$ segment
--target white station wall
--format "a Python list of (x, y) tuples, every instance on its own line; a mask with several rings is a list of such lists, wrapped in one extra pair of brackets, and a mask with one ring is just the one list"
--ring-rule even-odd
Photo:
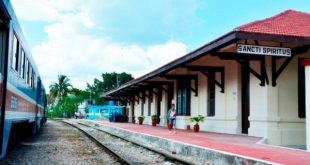
[[(266, 67), (270, 85), (260, 86), (260, 81), (250, 73), (250, 114), (249, 118), (250, 122), (249, 134), (247, 135), (262, 137), (266, 138), (266, 142), (270, 144), (283, 145), (306, 145), (306, 140), (305, 119), (298, 118), (298, 58), (310, 58), (310, 52), (301, 56), (295, 57), (278, 78), (276, 87), (271, 86), (271, 57), (266, 57)], [(198, 97), (194, 96), (194, 92), (191, 92), (191, 116), (177, 116), (177, 128), (182, 129), (187, 129), (189, 125), (192, 129), (194, 123), (190, 123), (190, 117), (199, 115), (202, 115), (206, 117), (204, 122), (200, 124), (201, 130), (208, 131), (225, 133), (240, 134), (241, 130), (241, 66), (236, 62), (232, 60), (221, 60), (217, 57), (210, 56), (206, 56), (188, 64), (191, 65), (222, 66), (225, 70), (225, 93), (220, 93), (221, 89), (216, 85), (216, 97), (215, 116), (207, 117), (207, 79), (204, 75), (197, 71), (189, 71), (183, 68), (178, 68), (168, 73), (171, 74), (198, 74)], [(166, 116), (168, 104), (166, 100), (167, 94), (163, 92), (161, 107), (161, 121), (160, 125), (166, 126)], [(260, 63), (251, 61), (250, 66), (260, 74)], [(139, 104), (135, 103), (135, 117), (140, 116), (141, 106), (141, 99)], [(152, 106), (152, 114), (156, 114), (156, 102), (158, 101), (154, 94)], [(176, 82), (174, 80), (174, 102), (176, 102)], [(277, 60), (277, 69), (283, 62), (283, 60)], [(220, 74), (216, 73), (216, 79), (220, 82)], [(147, 115), (147, 101), (146, 101), (144, 114)], [(147, 124), (151, 124), (150, 119), (148, 119)], [(192, 85), (194, 88), (194, 83), (192, 80)]]

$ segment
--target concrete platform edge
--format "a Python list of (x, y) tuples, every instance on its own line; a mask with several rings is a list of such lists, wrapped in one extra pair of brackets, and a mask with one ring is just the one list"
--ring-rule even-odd
[(142, 144), (145, 143), (152, 143), (156, 147), (163, 149), (169, 152), (175, 151), (177, 155), (179, 154), (185, 156), (191, 156), (195, 155), (202, 159), (212, 160), (212, 164), (237, 164), (235, 165), (244, 164), (262, 165), (265, 164), (278, 164), (276, 163), (267, 161), (254, 158), (222, 151), (209, 148), (202, 147), (191, 144), (181, 142), (152, 135), (141, 133), (139, 133), (110, 125), (103, 124), (93, 121), (88, 121), (82, 122), (87, 124), (92, 123), (101, 130), (107, 132), (111, 134), (125, 139), (134, 143)]

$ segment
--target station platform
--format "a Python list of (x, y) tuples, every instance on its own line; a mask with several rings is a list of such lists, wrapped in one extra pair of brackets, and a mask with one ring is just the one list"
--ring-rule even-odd
[[(166, 140), (159, 145), (166, 145), (171, 147), (171, 144), (166, 142), (168, 141), (185, 146), (186, 150), (189, 150), (191, 147), (196, 148), (193, 152), (194, 153), (202, 154), (196, 149), (205, 150), (208, 158), (215, 157), (213, 151), (217, 155), (221, 155), (226, 159), (232, 159), (231, 155), (235, 160), (229, 160), (236, 162), (236, 158), (237, 158), (243, 161), (248, 159), (249, 164), (257, 164), (254, 162), (259, 162), (265, 164), (295, 164), (301, 165), (310, 164), (310, 152), (305, 151), (263, 144), (259, 144), (262, 138), (243, 135), (227, 134), (222, 133), (206, 132), (202, 131), (198, 133), (193, 132), (193, 130), (177, 130), (177, 134), (171, 134), (166, 127), (153, 127), (149, 125), (141, 125), (129, 123), (112, 123), (105, 121), (85, 120), (83, 121), (99, 124), (105, 127), (110, 131), (119, 130), (131, 133), (136, 137), (142, 138), (151, 137), (150, 141), (158, 142)], [(190, 151), (184, 151), (184, 147), (177, 152), (189, 153)], [(211, 152), (212, 156), (208, 156)]]

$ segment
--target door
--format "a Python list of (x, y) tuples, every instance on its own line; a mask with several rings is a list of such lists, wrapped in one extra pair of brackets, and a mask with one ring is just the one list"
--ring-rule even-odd
[[(242, 88), (241, 86), (242, 94), (241, 92), (242, 110), (242, 120), (241, 118), (242, 126), (242, 133), (247, 134), (248, 134), (248, 130), (250, 125), (249, 121), (250, 109), (250, 77), (249, 72), (246, 68), (242, 67), (241, 72), (241, 82)], [(249, 62), (244, 63), (247, 65), (249, 65)]]
[(131, 103), (131, 115), (133, 119), (135, 115), (134, 111), (134, 107), (135, 101), (134, 99)]
[(169, 84), (168, 87), (168, 95), (167, 99), (168, 107), (167, 111), (171, 108), (173, 97), (173, 91), (174, 93), (173, 88), (173, 84)]
[[(158, 89), (157, 87), (157, 94), (158, 92), (157, 99), (157, 103), (156, 101), (157, 105), (156, 115), (160, 118), (161, 114), (161, 108), (162, 94), (162, 89), (161, 88), (163, 87), (159, 87)], [(158, 120), (157, 123), (158, 125), (160, 122), (160, 120)]]
[(298, 117), (301, 118), (305, 118), (306, 116), (306, 97), (305, 99), (306, 94), (305, 73), (305, 67), (302, 63), (303, 60), (309, 60), (305, 58), (299, 58), (298, 61)]
[(215, 88), (216, 90), (215, 86), (215, 83), (210, 80), (214, 80), (216, 79), (215, 76), (215, 72), (209, 72), (208, 81), (208, 101), (207, 116), (215, 116), (215, 95), (216, 93)]
[[(0, 148), (3, 148), (3, 135), (5, 112), (6, 91), (7, 86), (8, 62), (8, 55), (9, 35), (9, 20), (8, 15), (4, 14), (6, 13), (4, 7), (3, 1), (0, 5), (0, 108), (1, 106), (0, 113)], [(2, 156), (4, 152), (5, 154), (5, 150), (0, 149), (1, 154)]]

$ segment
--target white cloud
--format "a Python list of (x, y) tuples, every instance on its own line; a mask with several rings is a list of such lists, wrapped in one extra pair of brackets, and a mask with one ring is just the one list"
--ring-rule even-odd
[[(43, 43), (37, 46), (32, 50), (43, 78), (48, 83), (54, 80), (60, 73), (68, 75), (71, 79), (74, 85), (81, 88), (85, 87), (87, 81), (92, 83), (94, 78), (99, 76), (103, 72), (110, 72), (114, 71), (119, 72), (124, 72), (132, 73), (135, 77), (140, 76), (173, 59), (185, 53), (186, 51), (186, 45), (173, 41), (162, 44), (155, 45), (144, 48), (137, 45), (124, 45), (112, 43), (108, 43), (101, 39), (86, 35), (75, 33), (68, 35), (63, 35), (62, 39), (55, 37), (50, 38), (48, 42)], [(47, 34), (54, 34), (58, 33), (56, 28), (54, 26)]]
[(24, 20), (33, 21), (56, 21), (60, 20), (63, 16), (71, 12), (77, 11), (81, 6), (83, 1), (84, 0), (11, 0), (11, 1), (14, 6), (15, 11), (19, 18)]
[[(68, 76), (75, 87), (84, 88), (87, 82), (92, 83), (94, 78), (99, 76), (104, 72), (125, 72), (133, 74), (136, 78), (186, 53), (187, 47), (184, 43), (172, 40), (161, 43), (145, 46), (141, 46), (137, 44), (127, 44), (112, 42), (101, 36), (91, 33), (90, 29), (96, 27), (97, 22), (91, 19), (91, 14), (92, 8), (87, 8), (95, 5), (81, 5), (80, 1), (68, 0), (25, 0), (21, 1), (17, 0), (13, 0), (14, 6), (17, 13), (22, 19), (30, 21), (47, 21), (50, 23), (45, 26), (44, 30), (47, 35), (48, 40), (37, 45), (32, 49), (32, 53), (37, 64), (43, 81), (46, 87), (53, 81), (56, 81), (58, 74), (64, 74)], [(93, 2), (97, 0), (90, 0), (86, 2)]]

